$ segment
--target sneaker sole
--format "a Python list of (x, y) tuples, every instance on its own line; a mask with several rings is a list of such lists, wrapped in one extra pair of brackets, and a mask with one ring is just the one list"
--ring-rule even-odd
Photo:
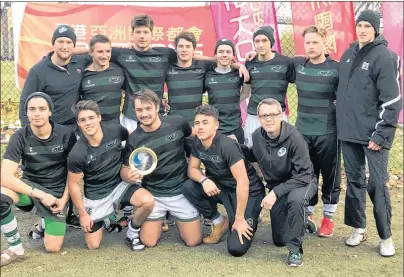
[(299, 264), (288, 264), (289, 267), (298, 267), (303, 266), (304, 263), (300, 263), (302, 264), (297, 265)]
[(391, 257), (395, 255), (395, 253), (390, 255), (384, 255), (379, 252), (380, 256), (388, 258), (389, 257)]
[(368, 239), (367, 235), (366, 233), (363, 237), (363, 238), (359, 243), (359, 244), (354, 245), (348, 244), (345, 240), (345, 244), (348, 246), (352, 247), (356, 247), (360, 245), (360, 244)]
[(321, 237), (332, 237), (333, 235), (333, 233), (329, 234), (329, 235), (318, 233), (318, 236)]
[(125, 245), (129, 247), (132, 251), (136, 252), (140, 252), (145, 250), (146, 246), (142, 246), (144, 247), (140, 249), (133, 249), (132, 244), (132, 242), (126, 239), (125, 238), (124, 244), (125, 242)]

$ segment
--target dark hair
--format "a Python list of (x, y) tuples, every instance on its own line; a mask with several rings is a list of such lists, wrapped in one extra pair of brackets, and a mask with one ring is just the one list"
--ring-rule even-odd
[(135, 105), (135, 100), (137, 99), (141, 101), (141, 102), (145, 102), (150, 104), (154, 104), (156, 107), (160, 104), (160, 100), (155, 92), (149, 89), (144, 89), (142, 90), (137, 92), (132, 96), (133, 102), (134, 107)]
[(175, 45), (177, 46), (180, 39), (184, 39), (188, 41), (188, 42), (192, 42), (193, 47), (195, 50), (197, 43), (197, 41), (194, 34), (192, 32), (186, 31), (184, 31), (177, 35), (177, 36), (174, 41)]
[(309, 26), (303, 31), (302, 35), (304, 38), (306, 34), (310, 33), (314, 33), (319, 34), (322, 38), (326, 39), (327, 35), (327, 30), (324, 28), (320, 26)]
[(96, 113), (97, 116), (101, 114), (100, 111), (98, 104), (95, 101), (91, 100), (82, 100), (77, 103), (78, 104), (73, 105), (72, 110), (76, 118), (77, 120), (78, 118), (79, 111), (90, 110)]
[(219, 115), (218, 110), (214, 107), (210, 105), (206, 104), (199, 106), (194, 111), (195, 116), (200, 114), (203, 115), (214, 117), (217, 121), (219, 119)]
[(90, 41), (90, 49), (92, 50), (94, 49), (94, 45), (97, 43), (107, 43), (111, 44), (111, 42), (107, 36), (100, 34), (98, 34), (94, 36)]
[(133, 33), (136, 27), (147, 27), (152, 31), (153, 31), (154, 25), (153, 19), (148, 15), (146, 14), (139, 14), (134, 17), (131, 23), (131, 28)]

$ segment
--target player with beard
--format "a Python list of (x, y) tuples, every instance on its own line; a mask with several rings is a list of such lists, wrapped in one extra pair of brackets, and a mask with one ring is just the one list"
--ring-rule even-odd
[[(54, 50), (30, 69), (22, 91), (19, 107), (19, 116), (22, 127), (29, 123), (24, 105), (28, 96), (32, 93), (40, 91), (49, 95), (54, 103), (51, 120), (59, 124), (71, 127), (77, 133), (77, 128), (76, 121), (72, 112), (70, 109), (72, 105), (76, 104), (79, 98), (80, 83), (82, 78), (82, 74), (87, 66), (91, 61), (91, 57), (87, 55), (73, 55), (76, 43), (76, 35), (71, 27), (67, 25), (60, 25), (55, 29), (52, 39), (52, 43)], [(73, 212), (73, 206), (70, 205), (67, 225), (80, 228), (79, 219)]]
[[(216, 43), (215, 49), (216, 67), (212, 70), (206, 73), (205, 78), (205, 86), (208, 93), (209, 100), (209, 104), (217, 109), (219, 113), (219, 130), (226, 135), (234, 135), (237, 139), (239, 143), (244, 143), (244, 132), (242, 128), (240, 105), (239, 103), (247, 98), (249, 94), (251, 85), (245, 83), (243, 78), (239, 78), (239, 72), (235, 70), (231, 67), (235, 52), (234, 45), (230, 40), (222, 39)], [(240, 98), (242, 94), (245, 98)]]
[[(54, 108), (53, 102), (48, 94), (40, 92), (31, 93), (26, 99), (25, 108), (30, 124), (23, 127), (13, 134), (7, 147), (1, 167), (1, 177), (2, 209), (9, 209), (13, 203), (23, 211), (31, 211), (35, 205), (38, 215), (42, 216), (41, 224), (36, 226), (28, 235), (32, 238), (44, 237), (44, 245), (47, 252), (59, 252), (62, 247), (66, 230), (66, 219), (69, 195), (66, 183), (67, 173), (67, 156), (77, 139), (72, 129), (49, 120)], [(22, 163), (23, 175), (21, 179), (16, 177), (17, 170), (20, 162)]]
[[(195, 126), (197, 137), (193, 141), (192, 155), (189, 160), (188, 175), (194, 182), (188, 182), (184, 187), (183, 192), (185, 196), (198, 210), (205, 218), (213, 222), (211, 234), (202, 241), (207, 244), (218, 243), (225, 233), (230, 229), (230, 234), (227, 241), (227, 248), (230, 255), (238, 257), (244, 255), (251, 245), (252, 239), (258, 225), (258, 220), (261, 209), (261, 202), (265, 195), (264, 188), (253, 167), (245, 158), (240, 146), (237, 142), (218, 131), (219, 123), (219, 115), (217, 110), (209, 105), (202, 105), (195, 110)], [(227, 217), (222, 216), (217, 209), (218, 202), (223, 204), (226, 210)], [(202, 161), (205, 165), (206, 171), (206, 176), (202, 174), (200, 167)]]
[[(138, 184), (134, 184), (142, 178), (137, 170), (128, 170), (128, 180), (131, 184), (122, 181), (120, 174), (122, 163), (122, 142), (127, 140), (128, 132), (121, 124), (110, 123), (101, 123), (101, 115), (100, 110), (96, 102), (91, 100), (82, 100), (75, 105), (74, 109), (78, 124), (82, 131), (83, 135), (73, 148), (69, 155), (68, 166), (68, 182), (72, 199), (80, 214), (80, 222), (85, 235), (86, 244), (89, 249), (97, 249), (101, 244), (103, 232), (102, 228), (104, 220), (115, 214), (115, 210), (120, 206), (135, 206), (133, 217), (129, 225), (125, 242), (133, 251), (139, 251), (144, 249), (144, 245), (139, 241), (139, 231), (142, 224), (154, 207), (154, 200), (152, 195)], [(84, 197), (81, 195), (80, 181), (84, 173)]]
[(318, 193), (311, 199), (308, 207), (309, 215), (307, 229), (311, 234), (317, 232), (319, 236), (326, 237), (332, 236), (334, 228), (333, 215), (336, 211), (339, 200), (340, 186), (341, 148), (337, 138), (336, 117), (336, 110), (335, 105), (338, 82), (338, 63), (325, 54), (325, 46), (327, 34), (326, 30), (317, 26), (312, 26), (305, 29), (303, 33), (305, 51), (308, 58), (302, 57), (297, 57), (293, 59), (296, 75), (295, 81), (297, 90), (298, 100), (296, 127), (298, 131), (302, 134), (309, 147), (310, 156), (317, 180), (321, 172), (323, 182), (322, 187), (323, 217), (320, 229), (317, 231), (316, 225), (313, 219), (314, 206), (318, 203)]
[(115, 64), (110, 62), (112, 48), (110, 40), (105, 35), (95, 35), (90, 42), (90, 54), (92, 57), (92, 64), (87, 67), (84, 72), (80, 87), (80, 92), (82, 100), (92, 100), (96, 101), (100, 109), (102, 121), (106, 124), (111, 122), (120, 124), (120, 110), (122, 95), (122, 89), (124, 85), (125, 78), (123, 70)]
[(179, 230), (181, 237), (187, 246), (196, 246), (200, 244), (202, 235), (199, 214), (189, 201), (182, 195), (182, 188), (189, 182), (194, 182), (187, 178), (187, 163), (184, 150), (184, 139), (192, 135), (192, 126), (183, 118), (179, 116), (165, 116), (160, 118), (158, 113), (159, 109), (159, 98), (156, 93), (150, 90), (143, 90), (134, 94), (134, 103), (135, 111), (140, 123), (139, 127), (130, 135), (125, 145), (123, 165), (121, 172), (121, 176), (124, 181), (130, 182), (130, 176), (129, 157), (133, 150), (140, 147), (146, 147), (151, 149), (156, 153), (158, 161), (156, 169), (150, 174), (142, 178), (142, 186), (154, 196), (155, 202), (153, 210), (140, 230), (140, 238), (143, 244), (148, 247), (152, 247), (156, 246), (161, 234), (161, 228), (167, 213), (171, 214), (176, 220), (176, 224)]

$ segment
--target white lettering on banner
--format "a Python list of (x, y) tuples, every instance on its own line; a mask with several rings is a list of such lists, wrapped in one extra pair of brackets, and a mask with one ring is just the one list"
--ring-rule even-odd
[[(250, 3), (250, 8), (255, 12), (260, 10), (262, 5), (262, 2), (250, 2), (249, 5)], [(258, 4), (258, 6), (254, 5), (257, 4)]]
[(237, 21), (238, 23), (238, 29), (236, 33), (233, 37), (233, 40), (235, 40), (239, 37), (241, 32), (244, 32), (252, 36), (254, 34), (250, 31), (249, 31), (243, 27), (242, 22), (242, 20), (250, 18), (250, 16), (249, 15), (246, 15), (231, 19), (230, 18), (229, 22), (232, 23)]
[[(247, 3), (245, 2), (231, 2), (234, 6), (237, 10), (238, 9), (245, 5)], [(225, 3), (226, 11), (229, 12), (230, 10), (230, 4), (227, 0)]]
[(87, 40), (86, 36), (87, 34), (87, 29), (85, 24), (72, 24), (72, 26), (70, 26), (74, 29), (77, 39), (78, 40)]
[(242, 61), (242, 62), (246, 60), (244, 56), (243, 57), (240, 50), (240, 46), (246, 44), (250, 44), (251, 47), (250, 50), (254, 49), (254, 46), (252, 38), (250, 38), (245, 40), (239, 41), (236, 43), (235, 47), (237, 58), (238, 61)]

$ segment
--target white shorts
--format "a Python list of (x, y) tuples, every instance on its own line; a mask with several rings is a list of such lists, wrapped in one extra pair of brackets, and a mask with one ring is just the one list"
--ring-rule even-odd
[(127, 129), (130, 135), (133, 131), (137, 129), (138, 121), (134, 120), (123, 115), (121, 119), (121, 125)]
[(180, 221), (186, 222), (190, 222), (199, 219), (199, 213), (189, 201), (185, 198), (183, 194), (169, 197), (154, 197), (155, 201), (155, 205), (151, 213), (146, 220), (152, 221), (165, 220), (167, 212)]
[[(258, 117), (255, 115), (247, 114), (247, 117), (245, 122), (244, 129), (245, 145), (251, 148), (253, 146), (252, 137), (253, 132), (261, 126), (259, 122)], [(282, 120), (288, 122), (288, 115), (287, 117), (284, 113), (283, 116)]]
[(97, 222), (109, 217), (114, 214), (118, 207), (121, 201), (122, 196), (123, 196), (131, 185), (122, 181), (122, 182), (118, 184), (114, 190), (107, 196), (101, 199), (95, 200), (91, 200), (83, 196), (84, 206), (91, 219), (95, 222)]

